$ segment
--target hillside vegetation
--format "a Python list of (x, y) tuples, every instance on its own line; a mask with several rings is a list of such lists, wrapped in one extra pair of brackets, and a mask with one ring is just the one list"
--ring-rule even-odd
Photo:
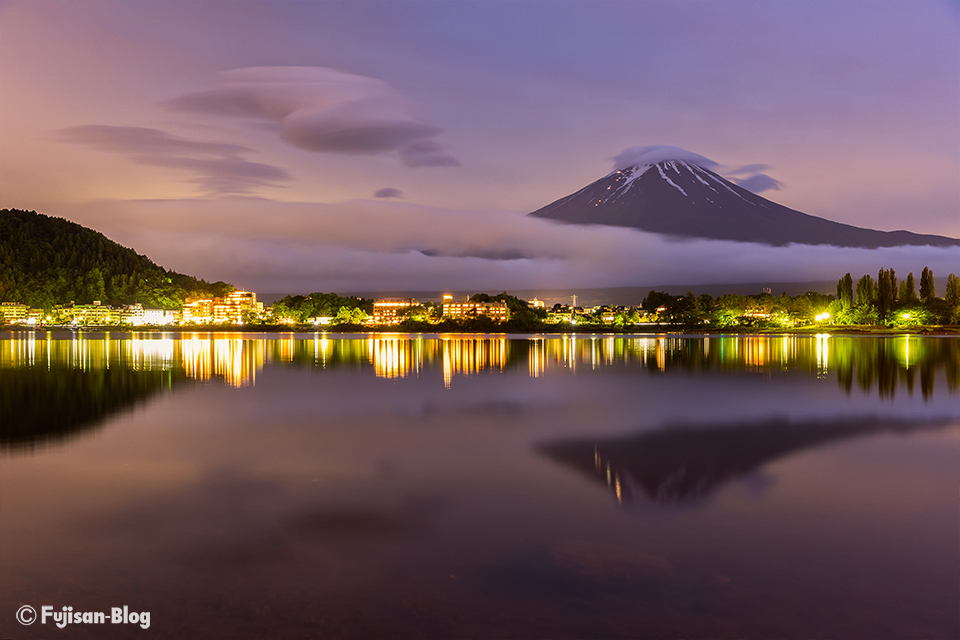
[(115, 305), (139, 303), (146, 307), (178, 309), (186, 298), (221, 296), (233, 290), (232, 285), (222, 282), (211, 283), (164, 269), (145, 256), (112, 241), (101, 233), (64, 219), (16, 209), (2, 209), (0, 213), (0, 302), (19, 302), (35, 307), (49, 309), (58, 304), (89, 304), (98, 299), (104, 304)]

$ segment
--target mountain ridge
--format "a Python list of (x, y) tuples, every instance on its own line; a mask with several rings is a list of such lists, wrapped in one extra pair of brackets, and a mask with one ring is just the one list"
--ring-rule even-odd
[(791, 244), (828, 245), (874, 249), (881, 247), (906, 246), (960, 246), (960, 240), (932, 234), (919, 234), (903, 230), (883, 231), (858, 227), (803, 213), (766, 199), (689, 160), (668, 159), (618, 168), (596, 181), (527, 215), (567, 223), (629, 227), (667, 235), (761, 243), (776, 246)]

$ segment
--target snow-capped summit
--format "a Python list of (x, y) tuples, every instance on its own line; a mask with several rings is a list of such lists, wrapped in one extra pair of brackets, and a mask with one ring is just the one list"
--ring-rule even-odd
[(615, 159), (615, 170), (593, 183), (528, 215), (577, 224), (596, 224), (638, 228), (646, 231), (677, 236), (706, 238), (785, 245), (790, 243), (868, 248), (911, 245), (957, 246), (960, 240), (947, 237), (899, 231), (887, 232), (861, 228), (805, 214), (765, 199), (727, 180), (708, 168), (717, 164), (702, 156), (672, 146), (630, 148)]
[(678, 147), (667, 145), (633, 146), (626, 149), (614, 158), (614, 168), (619, 169), (648, 164), (654, 164), (668, 160), (683, 160), (699, 166), (709, 168), (718, 167), (717, 163), (703, 156)]

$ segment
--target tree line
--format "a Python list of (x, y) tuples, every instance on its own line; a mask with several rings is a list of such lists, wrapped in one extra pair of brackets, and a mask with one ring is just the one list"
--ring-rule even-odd
[(911, 271), (904, 280), (899, 280), (894, 269), (880, 269), (876, 279), (867, 273), (858, 279), (855, 288), (850, 272), (838, 280), (836, 300), (833, 306), (835, 324), (854, 324), (865, 325), (888, 324), (932, 324), (957, 323), (960, 319), (960, 278), (952, 273), (947, 276), (944, 298), (937, 297), (935, 277), (931, 269), (924, 267), (920, 276), (918, 292), (914, 275)]
[(720, 328), (733, 326), (766, 327), (807, 325), (819, 322), (836, 325), (878, 325), (899, 326), (955, 324), (960, 320), (960, 280), (955, 273), (947, 277), (945, 296), (941, 298), (937, 296), (934, 272), (924, 266), (919, 281), (919, 288), (912, 272), (899, 281), (894, 269), (880, 269), (876, 279), (867, 273), (854, 284), (851, 274), (847, 272), (837, 283), (836, 296), (813, 292), (797, 296), (762, 294), (744, 296), (726, 295), (715, 298), (707, 294), (696, 296), (690, 291), (684, 296), (676, 296), (661, 291), (651, 290), (641, 304), (645, 319), (683, 325), (707, 325)]
[(325, 293), (315, 292), (307, 295), (289, 295), (275, 302), (272, 306), (272, 317), (278, 321), (284, 320), (296, 324), (309, 324), (310, 318), (321, 317), (329, 317), (334, 318), (337, 324), (362, 324), (373, 311), (373, 300), (354, 296), (343, 297), (335, 293)]

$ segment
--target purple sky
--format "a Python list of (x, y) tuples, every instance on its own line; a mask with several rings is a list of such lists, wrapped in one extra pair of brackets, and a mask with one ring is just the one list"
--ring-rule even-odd
[[(172, 269), (261, 291), (494, 289), (822, 279), (889, 266), (916, 273), (927, 263), (944, 276), (960, 264), (960, 251), (924, 248), (872, 251), (795, 247), (777, 249), (713, 241), (675, 242), (634, 230), (561, 227), (521, 216), (602, 177), (634, 146), (672, 145), (711, 159), (719, 172), (791, 208), (857, 226), (960, 236), (960, 3), (913, 0), (902, 2), (485, 1), (217, 2), (57, 2), (0, 0), (0, 206), (33, 209), (91, 226)], [(424, 249), (483, 257), (425, 257)]]

